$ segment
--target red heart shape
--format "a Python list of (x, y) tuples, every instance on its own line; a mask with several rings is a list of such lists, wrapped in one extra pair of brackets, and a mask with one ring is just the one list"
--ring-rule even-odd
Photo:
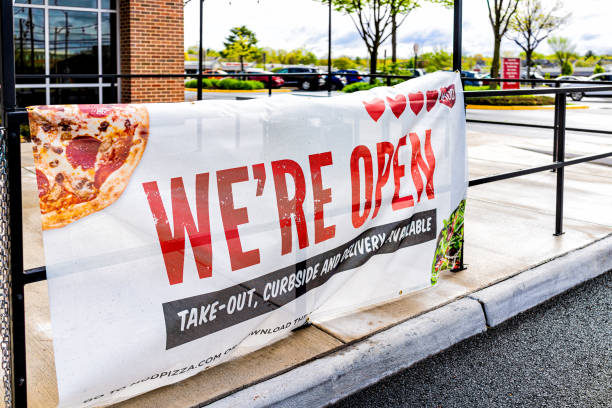
[(378, 98), (375, 98), (369, 102), (362, 101), (366, 110), (370, 116), (375, 122), (381, 117), (385, 110), (386, 106), (383, 100)]
[(451, 108), (455, 105), (456, 96), (454, 84), (452, 84), (447, 87), (443, 87), (439, 90), (441, 91), (440, 102)]
[(405, 96), (400, 94), (393, 98), (387, 97), (387, 100), (392, 111), (396, 118), (399, 118), (404, 111), (406, 107), (407, 101)]
[(428, 112), (434, 107), (438, 99), (439, 92), (436, 90), (432, 90), (434, 91), (427, 91), (427, 106), (426, 108)]
[(411, 93), (407, 96), (409, 96), (410, 106), (415, 115), (419, 115), (417, 114), (422, 110), (424, 103), (424, 96), (422, 92), (419, 92), (415, 93)]

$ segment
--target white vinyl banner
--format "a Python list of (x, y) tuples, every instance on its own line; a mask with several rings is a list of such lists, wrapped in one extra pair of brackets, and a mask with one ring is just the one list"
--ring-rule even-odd
[(91, 407), (114, 403), (185, 378), (277, 340), (309, 321), (322, 321), (435, 284), (441, 271), (457, 267), (462, 249), (463, 223), (467, 178), (464, 101), (459, 75), (450, 72), (432, 74), (396, 85), (334, 97), (279, 96), (243, 101), (207, 101), (171, 104), (42, 106), (29, 108), (42, 219), (60, 407)]

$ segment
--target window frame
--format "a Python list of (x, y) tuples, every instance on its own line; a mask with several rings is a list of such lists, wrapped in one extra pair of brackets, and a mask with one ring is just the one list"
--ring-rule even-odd
[[(102, 4), (103, 0), (97, 0), (95, 8), (67, 6), (59, 6), (51, 5), (49, 0), (44, 0), (42, 5), (38, 4), (18, 3), (13, 0), (13, 7), (39, 9), (44, 10), (44, 21), (45, 75), (50, 75), (49, 20), (49, 10), (76, 11), (83, 11), (96, 13), (97, 23), (97, 38), (98, 74), (103, 74), (102, 49), (102, 17), (103, 13), (114, 14), (116, 21), (115, 34), (117, 39), (115, 48), (116, 60), (116, 72), (120, 74), (120, 18), (118, 10), (119, 2), (115, 2), (117, 9), (108, 9), (102, 8)], [(51, 89), (58, 88), (77, 88), (84, 87), (85, 88), (98, 87), (98, 103), (103, 103), (103, 89), (111, 87), (111, 81), (100, 77), (97, 81), (93, 80), (90, 82), (74, 84), (75, 83), (51, 83), (50, 78), (45, 78), (44, 83), (32, 84), (25, 83), (21, 84), (16, 84), (16, 89), (32, 88), (45, 89), (45, 98), (46, 104), (50, 104), (51, 98)], [(120, 78), (115, 82), (117, 90), (117, 103), (121, 98)]]

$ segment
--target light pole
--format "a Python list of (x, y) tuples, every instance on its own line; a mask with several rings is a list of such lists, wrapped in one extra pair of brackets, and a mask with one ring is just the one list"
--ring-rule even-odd
[(332, 0), (329, 0), (328, 3), (328, 65), (327, 86), (328, 96), (331, 95), (331, 68), (332, 64), (331, 57), (331, 52), (332, 38), (331, 40), (332, 32)]
[(453, 41), (453, 71), (461, 71), (461, 67), (462, 37), (462, 0), (454, 0), (454, 21), (453, 28), (454, 26)]
[(415, 75), (416, 77), (417, 61), (417, 56), (419, 49), (419, 45), (416, 43), (415, 42), (413, 46), (414, 56), (414, 63)]
[(387, 51), (385, 48), (384, 53), (383, 70), (384, 73), (386, 73), (386, 65), (387, 55)]
[(200, 0), (199, 11), (200, 16), (199, 17), (199, 54), (198, 73), (197, 96), (197, 100), (202, 100), (202, 87), (203, 55), (203, 6), (204, 0)]

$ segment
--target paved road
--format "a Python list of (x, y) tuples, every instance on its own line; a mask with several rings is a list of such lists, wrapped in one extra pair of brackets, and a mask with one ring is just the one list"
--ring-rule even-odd
[(611, 271), (510, 320), (496, 328), (458, 344), (446, 351), (423, 361), (404, 371), (345, 399), (334, 407), (338, 408), (381, 407), (495, 407), (519, 406), (540, 407), (609, 407), (612, 400), (612, 275)]
[[(467, 126), (468, 130), (484, 134), (507, 135), (513, 138), (512, 144), (520, 148), (552, 156), (553, 136), (553, 130), (529, 127), (485, 124), (468, 122)], [(567, 127), (612, 131), (612, 98), (586, 98), (583, 104), (588, 106), (588, 109), (567, 110)], [(553, 110), (480, 110), (468, 109), (466, 118), (492, 121), (522, 123), (527, 124), (552, 125), (554, 114)], [(568, 159), (584, 155), (594, 154), (612, 151), (612, 134), (566, 131), (566, 158)], [(612, 158), (604, 158), (596, 163), (607, 166), (612, 166)]]
[[(568, 109), (566, 115), (566, 123), (567, 127), (583, 128), (601, 130), (612, 130), (612, 121), (609, 120), (612, 115), (612, 98), (585, 98), (583, 101), (574, 103), (578, 105), (588, 106), (588, 109)], [(554, 110), (484, 110), (468, 109), (466, 118), (471, 119), (490, 120), (544, 125), (553, 126)], [(572, 102), (568, 99), (568, 103)]]

